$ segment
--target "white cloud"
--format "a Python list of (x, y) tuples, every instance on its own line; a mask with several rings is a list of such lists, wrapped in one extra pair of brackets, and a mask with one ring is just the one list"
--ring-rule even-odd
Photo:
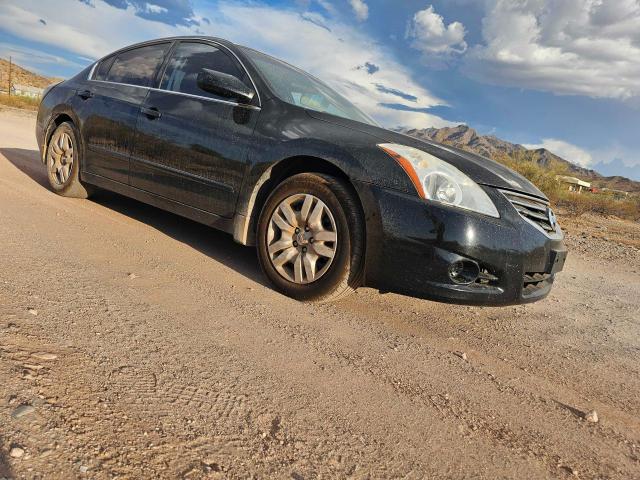
[[(640, 179), (640, 159), (636, 151), (614, 142), (608, 145), (595, 149), (587, 150), (562, 140), (556, 139), (548, 138), (543, 140), (538, 144), (528, 144), (522, 145), (526, 148), (531, 149), (545, 148), (551, 152), (573, 163), (586, 168), (594, 169), (606, 175), (621, 174), (630, 178)], [(609, 167), (611, 163), (614, 167)]]
[(482, 31), (484, 44), (473, 47), (467, 55), (465, 70), (476, 79), (490, 83), (530, 88), (557, 93), (624, 99), (640, 95), (640, 3), (636, 0), (487, 0), (487, 8)]
[(525, 148), (534, 149), (544, 148), (557, 155), (575, 164), (585, 167), (590, 167), (594, 162), (592, 154), (585, 150), (577, 146), (562, 140), (547, 138), (548, 139), (543, 139), (541, 144), (533, 145), (523, 145)]
[(640, 157), (636, 151), (615, 142), (612, 144), (597, 150), (593, 154), (595, 163), (608, 164), (615, 161), (619, 162), (627, 168), (636, 170), (636, 177), (640, 176)]
[[(314, 20), (323, 22), (320, 26), (305, 19), (297, 11), (256, 4), (237, 3), (230, 1), (220, 3), (217, 7), (204, 5), (195, 12), (195, 16), (210, 18), (210, 24), (201, 23), (198, 27), (172, 26), (136, 16), (133, 8), (119, 9), (97, 0), (94, 8), (71, 0), (60, 0), (56, 2), (42, 2), (38, 0), (22, 0), (19, 6), (0, 3), (0, 27), (12, 34), (33, 41), (55, 46), (68, 52), (92, 58), (97, 58), (125, 45), (148, 39), (166, 36), (194, 34), (196, 29), (262, 50), (302, 68), (324, 80), (385, 126), (440, 127), (455, 124), (428, 113), (391, 109), (381, 104), (400, 104), (416, 109), (427, 109), (444, 103), (415, 81), (409, 71), (395, 60), (393, 54), (367, 36), (351, 26), (314, 14)], [(400, 91), (415, 97), (415, 101), (403, 99), (390, 92), (394, 90)], [(367, 69), (357, 68), (368, 62), (380, 69), (371, 75)], [(36, 28), (41, 17), (49, 19), (51, 27)], [(380, 90), (376, 85), (383, 85), (388, 91)]]
[(349, 0), (352, 8), (356, 16), (359, 21), (363, 21), (368, 18), (369, 12), (368, 5), (362, 0)]
[(157, 5), (149, 3), (145, 3), (145, 11), (148, 13), (157, 13), (155, 14), (162, 13), (167, 13), (168, 9), (164, 7)]
[[(141, 40), (173, 35), (179, 32), (190, 33), (185, 29), (176, 28), (157, 22), (153, 22), (136, 16), (134, 8), (119, 9), (97, 0), (94, 7), (68, 0), (55, 2), (41, 2), (33, 0), (24, 0), (18, 5), (0, 3), (0, 28), (18, 37), (56, 47), (78, 55), (94, 58), (98, 58), (116, 49)], [(38, 21), (43, 17), (49, 20), (45, 27)]]
[(0, 42), (0, 58), (6, 58), (12, 57), (13, 62), (32, 71), (39, 72), (42, 66), (57, 65), (65, 67), (75, 67), (79, 69), (83, 68), (81, 64), (71, 61), (59, 56), (45, 53), (28, 47), (18, 46), (4, 42)]
[(316, 0), (317, 4), (321, 6), (328, 14), (332, 16), (336, 16), (338, 13), (336, 8), (333, 4), (326, 0)]
[[(384, 125), (391, 127), (409, 125), (423, 128), (429, 125), (440, 127), (453, 124), (433, 115), (421, 112), (403, 111), (387, 108), (380, 104), (401, 104), (414, 108), (427, 108), (444, 103), (423, 87), (413, 80), (409, 71), (395, 60), (393, 55), (369, 37), (340, 22), (325, 19), (324, 23), (331, 31), (306, 21), (294, 12), (263, 6), (250, 6), (231, 3), (226, 3), (221, 6), (217, 17), (212, 11), (206, 15), (212, 19), (211, 31), (240, 43), (250, 45), (302, 68), (324, 80), (362, 109)], [(402, 100), (395, 94), (378, 90), (378, 84), (418, 97), (415, 101)], [(369, 62), (380, 68), (373, 74), (369, 74), (367, 69), (357, 68)], [(291, 32), (296, 32), (297, 42), (291, 42)]]
[(438, 58), (445, 57), (455, 54), (461, 54), (465, 52), (467, 48), (467, 44), (464, 39), (466, 31), (463, 24), (456, 21), (446, 25), (442, 16), (436, 13), (432, 5), (416, 13), (411, 20), (407, 29), (407, 38), (411, 39), (411, 46), (424, 54), (424, 58), (428, 61), (432, 58)]

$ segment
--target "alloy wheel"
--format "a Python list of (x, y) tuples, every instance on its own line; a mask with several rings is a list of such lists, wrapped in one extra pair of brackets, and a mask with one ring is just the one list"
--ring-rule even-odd
[(74, 159), (74, 150), (72, 138), (67, 132), (59, 130), (52, 135), (48, 156), (48, 167), (52, 178), (57, 184), (61, 186), (65, 184), (71, 175)]
[(274, 268), (285, 279), (298, 284), (307, 284), (315, 281), (322, 277), (329, 269), (336, 254), (338, 232), (333, 214), (325, 203), (315, 196), (310, 194), (296, 194), (286, 198), (277, 206), (272, 215), (267, 230), (267, 244), (269, 257)]

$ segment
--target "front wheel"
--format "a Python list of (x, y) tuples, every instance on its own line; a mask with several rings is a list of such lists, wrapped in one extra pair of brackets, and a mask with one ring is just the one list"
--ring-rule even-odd
[(346, 183), (332, 176), (315, 173), (303, 173), (288, 178), (272, 192), (261, 213), (258, 225), (258, 255), (263, 271), (277, 290), (297, 300), (324, 302), (337, 300), (350, 293), (362, 283), (364, 244), (364, 229), (362, 215), (354, 194)]

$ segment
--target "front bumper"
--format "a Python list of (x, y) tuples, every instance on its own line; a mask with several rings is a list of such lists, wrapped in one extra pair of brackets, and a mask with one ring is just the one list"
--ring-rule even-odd
[[(416, 196), (375, 186), (361, 184), (356, 186), (363, 201), (367, 219), (367, 251), (365, 285), (382, 290), (443, 302), (476, 305), (507, 305), (533, 302), (546, 297), (550, 291), (557, 271), (561, 269), (566, 253), (560, 228), (550, 237), (522, 218), (504, 196), (493, 188), (483, 187), (496, 205), (502, 217), (494, 218), (468, 211), (426, 202)], [(449, 265), (459, 261), (469, 261), (477, 263), (483, 275), (475, 282), (463, 285), (455, 283), (449, 275)]]

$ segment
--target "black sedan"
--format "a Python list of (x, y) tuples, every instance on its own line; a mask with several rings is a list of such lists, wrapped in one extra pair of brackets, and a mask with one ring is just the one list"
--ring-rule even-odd
[(95, 188), (108, 189), (230, 233), (238, 243), (257, 246), (259, 261), (270, 282), (282, 293), (303, 301), (334, 301), (362, 285), (439, 301), (484, 305), (504, 305), (535, 301), (546, 296), (566, 257), (563, 236), (544, 194), (523, 177), (496, 162), (448, 146), (419, 140), (383, 128), (320, 80), (280, 60), (224, 40), (207, 37), (182, 37), (149, 41), (118, 50), (46, 92), (38, 112), (37, 139), (52, 189), (63, 196), (87, 198)]

